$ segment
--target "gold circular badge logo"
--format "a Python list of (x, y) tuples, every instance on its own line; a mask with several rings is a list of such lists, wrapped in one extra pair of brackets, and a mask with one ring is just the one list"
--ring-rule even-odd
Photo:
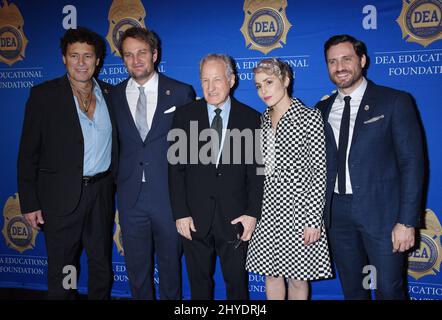
[(435, 213), (431, 209), (427, 209), (425, 213), (425, 226), (420, 231), (420, 235), (416, 238), (420, 239), (419, 247), (409, 254), (408, 259), (408, 274), (416, 280), (427, 275), (436, 275), (436, 272), (440, 272), (440, 266), (442, 259), (441, 242), (442, 230), (441, 225)]
[(106, 38), (111, 48), (112, 53), (116, 56), (121, 56), (118, 49), (120, 38), (124, 31), (131, 27), (141, 27), (145, 28), (144, 17), (145, 19), (146, 13), (145, 8), (140, 0), (113, 0), (108, 16), (109, 24), (109, 29)]
[(19, 199), (17, 192), (14, 196), (8, 198), (4, 206), (3, 212), (4, 222), (4, 226), (2, 232), (8, 247), (16, 250), (21, 253), (29, 249), (33, 249), (35, 246), (35, 240), (38, 233), (38, 230), (33, 229), (21, 214)]
[(404, 0), (402, 10), (400, 15), (396, 21), (400, 25), (402, 32), (402, 37), (406, 39), (407, 42), (412, 42), (419, 43), (425, 47), (433, 42), (442, 39), (442, 2), (439, 0), (416, 0), (406, 1)]
[(257, 50), (266, 54), (276, 48), (281, 48), (286, 42), (287, 35), (289, 30), (292, 26), (286, 16), (285, 10), (287, 6), (287, 0), (271, 0), (266, 2), (253, 0), (245, 0), (244, 5), (244, 11), (245, 15), (243, 24), (240, 30), (245, 38), (246, 44), (247, 47), (252, 50)]
[(28, 43), (23, 31), (24, 20), (18, 8), (15, 4), (8, 4), (8, 0), (3, 0), (3, 6), (0, 6), (0, 61), (5, 63), (11, 65), (18, 61), (22, 60), (25, 56), (25, 49)]

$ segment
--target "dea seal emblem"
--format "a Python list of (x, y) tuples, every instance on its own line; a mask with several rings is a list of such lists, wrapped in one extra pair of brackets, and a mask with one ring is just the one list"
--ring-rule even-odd
[(287, 6), (287, 0), (244, 0), (244, 11), (245, 15), (243, 24), (240, 30), (244, 36), (247, 48), (260, 51), (265, 54), (266, 54), (276, 48), (282, 48), (282, 45), (286, 43), (286, 38), (289, 30), (292, 26), (286, 16), (285, 10)]
[(116, 56), (121, 56), (118, 50), (119, 41), (121, 36), (126, 29), (133, 27), (145, 27), (144, 19), (146, 15), (146, 12), (141, 0), (113, 0), (108, 16), (109, 24), (109, 29), (106, 38), (111, 48), (112, 53)]
[(409, 264), (408, 269), (408, 274), (416, 280), (427, 275), (436, 275), (436, 271), (440, 272), (440, 265), (442, 261), (442, 249), (441, 245), (442, 227), (435, 213), (431, 209), (427, 209), (425, 213), (425, 229), (420, 229), (420, 243), (419, 248), (409, 254), (408, 259)]
[(38, 230), (33, 229), (29, 223), (24, 218), (21, 213), (18, 194), (17, 193), (13, 196), (8, 198), (3, 209), (4, 225), (2, 232), (8, 247), (16, 250), (21, 253), (29, 249), (33, 249), (35, 246), (35, 240), (38, 233)]
[(22, 60), (25, 56), (25, 51), (28, 41), (25, 36), (23, 29), (24, 24), (24, 20), (18, 8), (15, 4), (8, 4), (8, 0), (3, 0), (3, 4), (0, 8), (0, 61), (5, 63), (10, 66), (16, 62)]
[(400, 25), (402, 32), (402, 38), (405, 38), (407, 42), (413, 42), (421, 44), (425, 47), (435, 41), (442, 39), (442, 0), (403, 0), (403, 5), (401, 13), (396, 22)]
[(117, 209), (115, 216), (115, 223), (116, 227), (113, 239), (116, 245), (118, 252), (121, 256), (124, 256), (124, 252), (122, 236), (121, 228), (119, 222), (119, 213)]

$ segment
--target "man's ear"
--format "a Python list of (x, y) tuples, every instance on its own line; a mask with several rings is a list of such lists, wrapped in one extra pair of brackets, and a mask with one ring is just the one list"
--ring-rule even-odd
[(362, 69), (364, 69), (366, 65), (367, 59), (365, 53), (361, 58), (361, 65)]
[(158, 58), (158, 50), (156, 49), (154, 49), (152, 56), (153, 61), (155, 64)]
[(235, 79), (236, 81), (235, 77), (236, 76), (232, 74), (230, 77), (229, 81), (230, 87), (231, 89), (235, 84)]

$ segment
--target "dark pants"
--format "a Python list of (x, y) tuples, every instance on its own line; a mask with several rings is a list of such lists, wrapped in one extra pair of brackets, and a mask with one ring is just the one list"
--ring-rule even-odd
[(170, 212), (165, 212), (155, 206), (155, 199), (149, 198), (147, 182), (141, 184), (142, 185), (138, 199), (134, 207), (130, 209), (124, 208), (119, 209), (120, 214), (119, 218), (121, 227), (126, 266), (132, 297), (133, 299), (142, 300), (151, 300), (155, 299), (154, 281), (154, 251), (157, 259), (159, 280), (160, 298), (164, 300), (168, 299), (173, 300), (177, 300), (181, 299), (181, 257), (182, 251), (181, 242), (178, 235), (174, 221)]
[(87, 185), (83, 184), (81, 197), (77, 208), (67, 216), (57, 216), (51, 213), (43, 214), (45, 221), (44, 230), (48, 260), (48, 299), (73, 299), (76, 295), (76, 290), (63, 288), (63, 278), (73, 274), (69, 272), (63, 273), (64, 267), (70, 265), (75, 267), (79, 279), (79, 260), (83, 247), (86, 251), (88, 266), (88, 299), (110, 299), (113, 278), (112, 265), (112, 231), (114, 219), (114, 186), (112, 176), (109, 174), (98, 181)]
[(248, 274), (245, 268), (245, 264), (247, 248), (247, 243), (242, 242), (238, 248), (234, 248), (233, 240), (236, 238), (234, 226), (224, 219), (219, 213), (215, 213), (214, 220), (208, 234), (204, 236), (199, 236), (198, 233), (192, 233), (192, 240), (183, 239), (183, 245), (191, 292), (191, 299), (196, 300), (208, 300), (213, 299), (214, 284), (213, 277), (215, 271), (216, 261), (216, 257), (219, 256), (222, 271), (226, 287), (227, 300), (246, 300), (249, 298), (248, 285)]
[(391, 237), (391, 231), (387, 234), (375, 233), (369, 233), (364, 226), (364, 217), (359, 216), (356, 211), (358, 204), (353, 199), (352, 195), (343, 195), (333, 194), (331, 217), (332, 215), (331, 227), (329, 230), (329, 236), (333, 257), (337, 268), (345, 299), (353, 300), (360, 299), (370, 299), (371, 292), (363, 286), (364, 278), (370, 273), (366, 270), (363, 274), (364, 267), (368, 265), (374, 266), (376, 271), (376, 277), (374, 280), (377, 287), (375, 291), (376, 299), (404, 299), (406, 298), (403, 280), (404, 276), (405, 254), (397, 252), (393, 254), (393, 249)]

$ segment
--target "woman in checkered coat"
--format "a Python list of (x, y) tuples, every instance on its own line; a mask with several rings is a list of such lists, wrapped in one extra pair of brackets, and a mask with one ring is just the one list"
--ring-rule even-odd
[(325, 142), (322, 117), (319, 111), (305, 106), (296, 98), (289, 98), (288, 89), (291, 79), (291, 70), (287, 64), (277, 59), (263, 59), (254, 70), (256, 87), (260, 98), (265, 102), (268, 107), (262, 116), (262, 146), (265, 168), (265, 180), (262, 216), (250, 241), (245, 269), (249, 271), (267, 276), (265, 282), (267, 299), (285, 299), (287, 278), (288, 299), (308, 299), (308, 281), (333, 277), (332, 273), (326, 233), (323, 224), (322, 215), (325, 199), (326, 177)]

